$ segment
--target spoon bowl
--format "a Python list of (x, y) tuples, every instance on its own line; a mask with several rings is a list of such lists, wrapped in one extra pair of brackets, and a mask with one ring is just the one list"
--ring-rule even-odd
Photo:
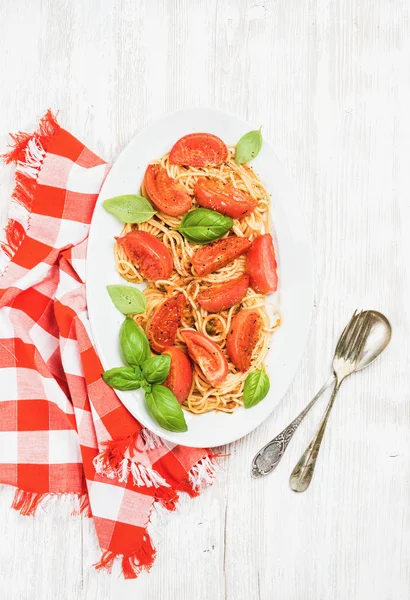
[(369, 312), (372, 316), (372, 320), (369, 333), (359, 359), (356, 370), (360, 370), (371, 364), (384, 350), (390, 341), (392, 333), (392, 328), (390, 323), (386, 316), (379, 312), (371, 309)]

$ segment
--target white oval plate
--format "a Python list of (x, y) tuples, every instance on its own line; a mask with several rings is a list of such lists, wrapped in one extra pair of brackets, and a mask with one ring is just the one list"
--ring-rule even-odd
[[(127, 408), (141, 423), (160, 436), (172, 442), (193, 447), (213, 447), (233, 442), (252, 431), (266, 419), (285, 394), (297, 370), (307, 339), (313, 302), (313, 271), (311, 245), (294, 187), (274, 152), (264, 140), (260, 155), (251, 163), (271, 193), (272, 203), (271, 212), (276, 238), (276, 250), (278, 254), (282, 326), (272, 337), (271, 347), (266, 361), (271, 381), (270, 393), (263, 401), (251, 409), (238, 408), (233, 414), (213, 412), (202, 415), (194, 415), (185, 410), (188, 432), (174, 433), (161, 429), (146, 411), (142, 390), (116, 393)], [(138, 193), (147, 164), (152, 160), (167, 153), (177, 139), (191, 132), (208, 132), (218, 135), (229, 145), (237, 142), (242, 135), (254, 127), (225, 112), (208, 109), (187, 109), (166, 116), (137, 134), (121, 154), (109, 174), (100, 193), (92, 220), (88, 246), (87, 269), (87, 297), (89, 314), (94, 342), (105, 370), (122, 365), (119, 349), (119, 330), (124, 317), (114, 306), (106, 290), (106, 285), (124, 282), (116, 271), (113, 254), (114, 236), (121, 234), (122, 225), (115, 217), (104, 210), (102, 204), (105, 199), (123, 194)]]

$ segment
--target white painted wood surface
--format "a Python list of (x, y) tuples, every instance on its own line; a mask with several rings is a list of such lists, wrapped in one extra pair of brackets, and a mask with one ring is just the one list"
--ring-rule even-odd
[[(131, 582), (96, 573), (89, 567), (99, 554), (91, 521), (63, 516), (63, 509), (31, 520), (8, 511), (10, 490), (0, 491), (0, 596), (9, 600), (114, 600), (127, 597), (149, 600), (407, 600), (410, 596), (410, 409), (409, 312), (410, 299), (410, 6), (408, 0), (76, 0), (0, 0), (0, 135), (31, 125), (49, 107), (59, 111), (60, 122), (107, 160), (114, 160), (134, 132), (165, 113), (185, 106), (217, 106), (259, 124), (296, 181), (312, 236), (316, 261), (316, 304), (307, 351), (292, 387), (270, 419), (253, 434), (226, 449), (231, 455), (217, 484), (195, 500), (183, 503), (179, 515), (172, 515), (156, 537), (159, 556), (151, 573)], [(390, 317), (395, 335), (386, 353), (375, 365), (347, 381), (334, 408), (311, 489), (299, 496), (288, 488), (288, 476), (314, 430), (325, 401), (305, 420), (277, 472), (262, 481), (250, 480), (250, 460), (257, 449), (287, 424), (320, 386), (328, 371), (334, 341), (343, 324), (355, 307), (377, 307)], [(0, 209), (5, 213), (12, 177), (10, 168), (0, 168)]]

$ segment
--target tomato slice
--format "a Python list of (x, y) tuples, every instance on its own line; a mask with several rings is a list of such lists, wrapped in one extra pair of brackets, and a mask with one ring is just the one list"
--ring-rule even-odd
[(205, 335), (193, 329), (182, 329), (181, 334), (187, 346), (189, 354), (194, 361), (198, 364), (204, 376), (211, 385), (215, 387), (221, 384), (226, 378), (228, 374), (228, 362), (222, 351), (218, 345)]
[(240, 219), (253, 212), (257, 205), (257, 201), (247, 193), (241, 190), (236, 188), (231, 184), (224, 184), (220, 181), (203, 178), (199, 178), (196, 183), (194, 192), (198, 203), (205, 208), (217, 211), (225, 215), (235, 219)]
[(228, 149), (224, 142), (218, 137), (212, 134), (206, 133), (193, 133), (185, 136), (179, 139), (172, 148), (169, 155), (169, 161), (171, 164), (200, 167), (211, 166), (219, 166), (228, 159)]
[(230, 308), (241, 301), (246, 294), (249, 284), (249, 276), (245, 274), (223, 284), (212, 286), (197, 295), (197, 300), (201, 307), (211, 312), (218, 312)]
[(262, 326), (262, 319), (258, 312), (251, 309), (245, 309), (239, 311), (232, 320), (230, 330), (227, 336), (226, 345), (227, 352), (234, 366), (241, 371), (247, 371), (250, 367), (253, 351), (258, 341)]
[(147, 334), (150, 344), (152, 350), (156, 352), (163, 352), (166, 348), (174, 345), (175, 340), (185, 304), (185, 297), (182, 293), (167, 299), (156, 309), (148, 324), (147, 330)]
[(236, 258), (248, 251), (251, 246), (251, 242), (246, 238), (235, 236), (231, 236), (206, 245), (196, 251), (191, 260), (192, 264), (200, 277), (211, 273), (224, 266)]
[(271, 234), (264, 234), (257, 237), (247, 255), (247, 269), (250, 279), (250, 286), (255, 291), (259, 293), (266, 294), (276, 291), (278, 286), (277, 264), (275, 256), (275, 251)]
[(192, 203), (192, 199), (183, 186), (174, 179), (169, 176), (166, 169), (162, 168), (157, 165), (148, 165), (144, 178), (144, 185), (147, 193), (152, 202), (162, 211), (168, 215), (177, 216), (185, 214), (191, 207)]
[(191, 364), (189, 359), (184, 352), (174, 346), (173, 346), (164, 350), (163, 354), (168, 354), (171, 358), (170, 370), (167, 378), (163, 384), (173, 392), (180, 404), (182, 404), (188, 397), (192, 386), (193, 372)]
[(173, 269), (173, 263), (171, 253), (160, 240), (148, 232), (133, 230), (128, 233), (124, 236), (117, 238), (117, 242), (124, 250), (129, 260), (137, 266), (141, 274), (147, 279), (153, 281), (164, 279), (168, 279)]

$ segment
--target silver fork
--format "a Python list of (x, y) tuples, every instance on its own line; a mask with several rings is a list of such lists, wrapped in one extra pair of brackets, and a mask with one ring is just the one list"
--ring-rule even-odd
[(371, 322), (371, 315), (368, 311), (356, 313), (356, 310), (342, 334), (336, 347), (333, 360), (333, 370), (335, 377), (335, 385), (330, 399), (317, 431), (303, 454), (293, 470), (290, 477), (290, 485), (291, 489), (297, 492), (303, 492), (308, 488), (312, 479), (318, 454), (332, 407), (338, 392), (344, 379), (354, 372), (365, 342), (370, 330)]

